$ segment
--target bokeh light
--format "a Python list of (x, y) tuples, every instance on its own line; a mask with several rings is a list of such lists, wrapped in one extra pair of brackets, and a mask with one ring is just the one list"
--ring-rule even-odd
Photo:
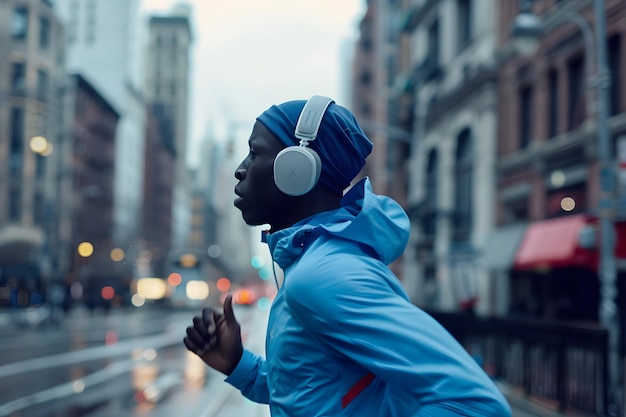
[(36, 153), (41, 154), (46, 151), (46, 150), (48, 146), (48, 142), (46, 138), (42, 136), (34, 136), (30, 139), (29, 143), (29, 147), (32, 152)]
[(72, 388), (75, 393), (81, 393), (83, 392), (85, 388), (85, 384), (83, 380), (81, 379), (77, 380), (72, 383)]
[(110, 257), (114, 262), (119, 262), (123, 260), (125, 256), (125, 252), (120, 248), (115, 248), (111, 250)]
[(110, 300), (114, 298), (115, 295), (115, 291), (113, 287), (109, 286), (106, 286), (102, 288), (101, 293), (102, 298), (106, 300)]
[(142, 298), (147, 299), (162, 299), (166, 294), (167, 290), (166, 285), (164, 280), (160, 278), (140, 278), (137, 282), (137, 292)]
[(152, 361), (157, 358), (157, 353), (155, 349), (151, 348), (148, 348), (143, 351), (143, 359), (147, 361)]
[(209, 257), (213, 258), (217, 258), (221, 255), (222, 251), (221, 245), (213, 244), (207, 248), (207, 253)]
[(138, 307), (140, 307), (144, 305), (146, 300), (142, 296), (138, 294), (134, 294), (131, 298), (131, 302), (133, 306)]
[(256, 269), (259, 269), (263, 267), (265, 263), (264, 258), (259, 255), (256, 255), (251, 258), (251, 266)]
[(229, 290), (231, 286), (231, 283), (229, 279), (225, 277), (221, 277), (223, 278), (218, 279), (216, 283), (216, 286), (219, 291), (224, 292)]
[(186, 285), (185, 289), (186, 295), (190, 300), (203, 300), (208, 298), (210, 292), (208, 284), (206, 282), (197, 280), (192, 280), (194, 281), (189, 281)]
[(550, 175), (550, 181), (551, 185), (558, 188), (562, 187), (565, 183), (566, 179), (565, 174), (560, 170), (555, 170), (557, 171), (553, 171)]
[(179, 261), (180, 266), (184, 268), (191, 268), (195, 267), (197, 263), (197, 259), (195, 255), (191, 253), (187, 253), (180, 256)]
[(93, 245), (89, 242), (82, 242), (78, 245), (77, 249), (78, 253), (81, 257), (88, 257), (92, 255), (94, 251), (94, 249)]
[(574, 210), (576, 204), (574, 199), (570, 197), (564, 197), (561, 201), (560, 205), (563, 210), (568, 212)]
[(52, 154), (53, 150), (53, 145), (49, 142), (48, 141), (46, 147), (42, 152), (41, 150), (40, 155), (46, 157)]
[(180, 273), (172, 273), (167, 277), (168, 284), (175, 287), (181, 284), (182, 282), (182, 277)]
[(263, 280), (267, 280), (271, 278), (272, 274), (271, 270), (268, 268), (261, 268), (258, 273), (260, 278)]
[(235, 294), (235, 299), (236, 303), (246, 305), (252, 304), (253, 303), (255, 298), (254, 294), (251, 290), (247, 289), (239, 289)]
[(262, 297), (257, 301), (257, 305), (259, 309), (264, 310), (269, 310), (269, 309), (271, 306), (271, 300), (267, 297)]

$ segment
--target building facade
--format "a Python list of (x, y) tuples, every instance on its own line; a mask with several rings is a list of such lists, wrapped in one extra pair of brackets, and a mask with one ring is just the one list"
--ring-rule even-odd
[(165, 16), (152, 16), (149, 21), (149, 41), (148, 64), (146, 72), (148, 101), (162, 105), (171, 113), (169, 117), (172, 125), (172, 141), (176, 150), (174, 191), (172, 212), (173, 216), (173, 246), (183, 247), (189, 244), (191, 216), (191, 181), (190, 170), (187, 159), (189, 111), (190, 48), (192, 41), (190, 21), (190, 9), (180, 8)]
[(149, 251), (154, 276), (165, 277), (167, 273), (165, 263), (171, 248), (172, 238), (172, 196), (174, 186), (176, 151), (173, 141), (173, 127), (171, 122), (170, 111), (162, 104), (155, 104), (148, 108), (145, 151), (142, 222), (142, 249)]
[(127, 294), (131, 277), (120, 271), (116, 261), (111, 257), (112, 252), (117, 246), (114, 239), (114, 186), (116, 138), (116, 132), (119, 114), (103, 96), (81, 75), (74, 75), (69, 78), (74, 89), (72, 106), (68, 109), (73, 115), (72, 158), (70, 166), (72, 170), (72, 222), (71, 265), (66, 278), (68, 284), (77, 286), (82, 289), (82, 297), (76, 298), (92, 308), (107, 306), (109, 301), (100, 296), (102, 289), (110, 285), (122, 299)]
[[(531, 222), (577, 214), (590, 219), (582, 223), (572, 220), (573, 227), (584, 227), (583, 235), (597, 229), (598, 171), (594, 95), (585, 80), (584, 40), (578, 27), (565, 19), (572, 13), (580, 14), (593, 27), (593, 1), (535, 1), (533, 10), (541, 17), (544, 33), (538, 52), (530, 59), (515, 51), (510, 34), (513, 20), (521, 10), (517, 1), (481, 2), (466, 0), (403, 2), (394, 1), (368, 2), (368, 10), (361, 23), (361, 37), (356, 46), (353, 95), (355, 111), (365, 123), (377, 146), (385, 147), (384, 165), (376, 153), (366, 170), (381, 191), (391, 195), (402, 203), (412, 219), (411, 241), (403, 257), (400, 275), (415, 302), (428, 308), (450, 310), (471, 308), (485, 315), (503, 315), (547, 304), (532, 299), (555, 289), (532, 278), (537, 273), (536, 264), (515, 264)], [(614, 156), (623, 133), (624, 80), (623, 1), (606, 1), (608, 70), (613, 74), (609, 94), (609, 121)], [(597, 266), (598, 244), (582, 257)], [(598, 288), (588, 309), (590, 317), (597, 315)], [(385, 116), (377, 111), (381, 97), (387, 100)], [(396, 140), (392, 134), (409, 132), (409, 141)], [(582, 283), (597, 279), (590, 272), (579, 278)], [(380, 182), (380, 170), (393, 180)], [(617, 252), (621, 253), (621, 236), (618, 232)], [(623, 194), (615, 197), (623, 207)], [(622, 229), (618, 214), (617, 232)], [(546, 274), (546, 264), (538, 272)], [(518, 273), (527, 278), (511, 278)], [(385, 141), (379, 141), (383, 130)]]
[[(501, 228), (516, 222), (528, 223), (509, 266), (511, 285), (511, 309), (515, 314), (550, 319), (597, 320), (601, 299), (601, 289), (598, 265), (600, 247), (598, 218), (600, 209), (601, 181), (600, 176), (597, 101), (594, 79), (597, 69), (595, 63), (595, 46), (585, 47), (585, 27), (595, 34), (594, 1), (535, 1), (532, 10), (539, 17), (544, 34), (535, 52), (529, 56), (507, 51), (500, 67), (499, 99), (500, 103), (496, 215)], [(608, 91), (608, 127), (614, 179), (618, 179), (615, 171), (618, 167), (618, 143), (626, 133), (626, 3), (608, 0), (606, 4), (606, 36), (607, 68), (611, 77), (611, 85)], [(614, 214), (615, 225), (618, 295), (616, 302), (625, 320), (625, 284), (626, 232), (624, 204), (620, 202)], [(509, 51), (512, 44), (508, 29), (519, 10), (515, 3), (501, 9), (499, 36), (502, 50)], [(617, 188), (614, 195), (618, 204), (625, 196)], [(552, 247), (550, 236), (559, 235), (558, 246)], [(572, 19), (576, 16), (584, 22), (578, 26)]]
[(60, 260), (60, 252), (69, 242), (59, 240), (68, 235), (60, 230), (62, 217), (67, 218), (60, 208), (58, 194), (60, 182), (64, 180), (62, 173), (62, 161), (64, 130), (60, 121), (62, 117), (61, 107), (65, 84), (65, 48), (63, 28), (54, 14), (49, 1), (16, 0), (0, 2), (0, 272), (0, 306), (25, 306), (41, 302), (46, 283), (60, 273), (60, 269), (66, 266)]
[[(494, 170), (497, 138), (496, 22), (498, 2), (482, 2), (459, 0), (442, 1), (406, 2), (398, 13), (395, 29), (408, 45), (408, 57), (399, 57), (400, 71), (396, 71), (393, 107), (398, 128), (413, 130), (412, 144), (396, 148), (395, 159), (408, 174), (406, 208), (410, 215), (412, 226), (411, 240), (403, 259), (403, 274), (415, 280), (412, 296), (415, 302), (428, 308), (445, 310), (474, 309), (492, 313), (495, 295), (478, 259), (493, 225)], [(406, 162), (398, 155), (410, 153), (410, 160)]]

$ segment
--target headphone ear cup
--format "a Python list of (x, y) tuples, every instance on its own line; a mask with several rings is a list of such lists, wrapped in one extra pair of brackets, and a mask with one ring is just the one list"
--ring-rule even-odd
[(274, 161), (273, 167), (275, 183), (279, 190), (287, 195), (296, 196), (304, 195), (314, 187), (319, 179), (321, 172), (321, 161), (319, 155), (314, 150), (307, 147), (299, 146), (290, 146), (279, 152)]

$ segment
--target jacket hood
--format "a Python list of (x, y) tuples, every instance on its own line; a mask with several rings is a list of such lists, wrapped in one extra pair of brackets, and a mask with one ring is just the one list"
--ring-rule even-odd
[(335, 210), (318, 213), (301, 221), (290, 227), (273, 233), (264, 235), (264, 240), (268, 243), (273, 259), (283, 270), (291, 265), (315, 238), (325, 234), (357, 243), (370, 249), (374, 256), (386, 264), (390, 264), (402, 254), (408, 242), (410, 230), (410, 223), (407, 215), (400, 205), (391, 198), (373, 193), (371, 184), (368, 178), (363, 178), (341, 199), (341, 207)]

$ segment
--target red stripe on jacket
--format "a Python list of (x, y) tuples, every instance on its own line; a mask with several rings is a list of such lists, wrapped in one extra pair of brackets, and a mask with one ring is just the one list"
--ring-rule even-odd
[(346, 408), (370, 383), (374, 380), (375, 376), (373, 373), (368, 373), (362, 378), (353, 385), (347, 393), (343, 396), (342, 401), (342, 408)]

